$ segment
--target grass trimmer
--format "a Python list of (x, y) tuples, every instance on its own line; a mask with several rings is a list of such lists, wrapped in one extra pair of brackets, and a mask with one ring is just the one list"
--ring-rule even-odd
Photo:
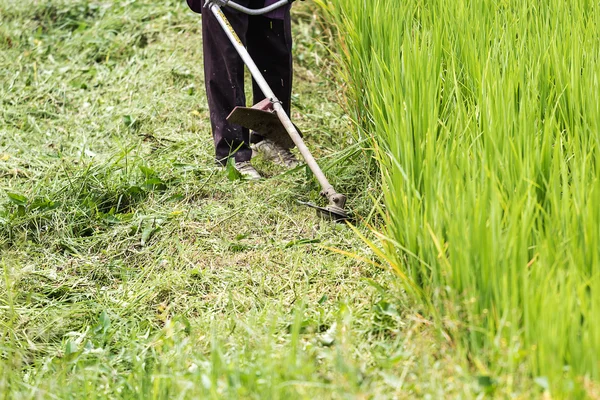
[[(323, 208), (313, 204), (301, 202), (300, 203), (316, 209), (317, 213), (323, 217), (340, 222), (350, 219), (345, 209), (346, 196), (337, 192), (328, 180), (302, 139), (299, 131), (292, 122), (248, 52), (223, 13), (220, 6), (209, 0), (205, 5), (214, 15), (237, 51), (266, 98), (252, 107), (236, 107), (227, 118), (228, 121), (252, 130), (288, 149), (295, 145), (322, 188), (321, 195), (328, 199), (329, 204)], [(262, 9), (249, 9), (231, 1), (226, 2), (226, 6), (249, 15), (263, 15), (293, 2), (295, 0), (281, 0), (276, 3)]]

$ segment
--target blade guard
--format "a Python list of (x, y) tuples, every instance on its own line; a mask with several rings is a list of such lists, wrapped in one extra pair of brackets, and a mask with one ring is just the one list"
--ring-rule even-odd
[[(252, 107), (236, 107), (227, 118), (228, 122), (247, 128), (260, 135), (273, 141), (286, 149), (290, 149), (296, 146), (282, 124), (273, 108), (272, 102), (267, 98)], [(302, 135), (296, 126), (296, 128), (302, 137)]]

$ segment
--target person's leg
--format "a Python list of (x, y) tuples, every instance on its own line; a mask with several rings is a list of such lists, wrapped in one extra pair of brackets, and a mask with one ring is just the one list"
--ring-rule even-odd
[[(282, 19), (273, 19), (262, 16), (253, 16), (249, 17), (247, 36), (247, 47), (249, 52), (274, 93), (282, 103), (289, 116), (291, 104), (293, 66), (292, 57), (292, 43), (291, 20), (289, 10), (285, 11)], [(253, 79), (253, 89), (254, 105), (266, 97)], [(252, 133), (251, 142), (256, 143), (262, 139), (260, 135)]]
[[(216, 160), (224, 165), (229, 157), (235, 153), (235, 162), (245, 162), (251, 159), (252, 152), (249, 146), (249, 130), (237, 125), (229, 124), (226, 119), (230, 112), (237, 106), (246, 106), (246, 101), (244, 89), (244, 64), (225, 33), (212, 13), (205, 9), (202, 16), (202, 28), (205, 84), (209, 107), (212, 130), (215, 146)], [(247, 15), (223, 7), (223, 12), (241, 40), (245, 43), (249, 20)], [(249, 0), (241, 0), (237, 3), (243, 5), (249, 5)]]
[[(249, 51), (273, 92), (281, 102), (287, 114), (290, 114), (292, 88), (292, 46), (291, 21), (289, 7), (281, 12), (274, 13), (281, 18), (250, 17), (247, 36), (247, 45)], [(287, 149), (270, 140), (265, 140), (259, 133), (252, 132), (250, 139), (253, 148), (265, 158), (281, 165), (291, 168), (298, 166), (298, 159)], [(253, 80), (253, 94), (255, 104), (262, 100), (265, 96)]]

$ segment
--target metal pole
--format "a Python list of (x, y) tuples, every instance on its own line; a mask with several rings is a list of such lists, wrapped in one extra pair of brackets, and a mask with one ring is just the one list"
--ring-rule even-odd
[(305, 144), (283, 107), (262, 75), (245, 47), (226, 18), (219, 6), (211, 4), (210, 9), (222, 27), (235, 48), (250, 71), (254, 79), (266, 97), (269, 98), (278, 117), (309, 167), (322, 187), (322, 194), (331, 200), (331, 196), (337, 194), (318, 165), (316, 161)]

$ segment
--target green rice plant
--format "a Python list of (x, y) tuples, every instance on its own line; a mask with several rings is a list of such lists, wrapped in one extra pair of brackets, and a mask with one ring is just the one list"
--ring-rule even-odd
[(584, 0), (457, 1), (333, 0), (319, 3), (338, 30), (340, 74), (347, 87), (348, 107), (362, 135), (371, 135), (381, 170), (386, 224), (381, 240), (384, 257), (396, 268), (416, 296), (423, 301), (448, 337), (465, 348), (473, 367), (486, 374), (524, 374), (555, 396), (573, 398), (591, 395), (592, 382), (600, 380), (600, 256), (600, 81), (600, 9), (596, 2)]

